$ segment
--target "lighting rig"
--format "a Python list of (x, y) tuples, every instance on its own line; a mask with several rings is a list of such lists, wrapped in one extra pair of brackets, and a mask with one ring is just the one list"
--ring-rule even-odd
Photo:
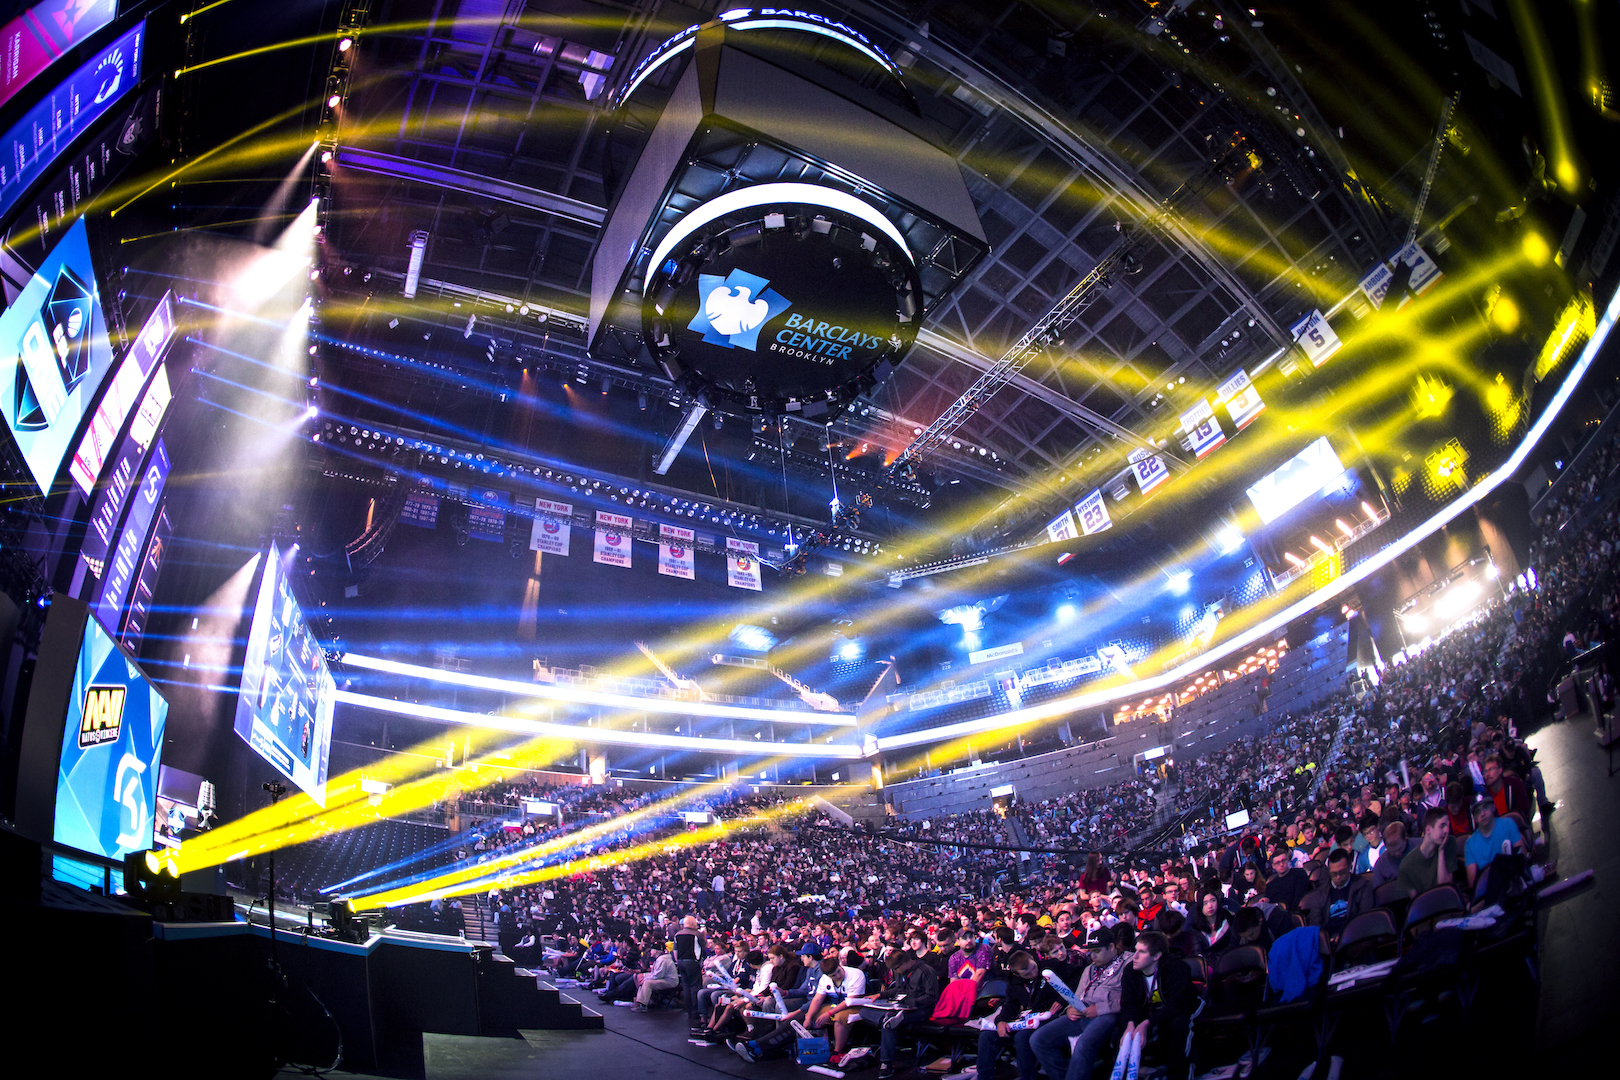
[(781, 574), (788, 577), (803, 575), (807, 570), (808, 557), (821, 549), (832, 546), (844, 538), (843, 533), (852, 533), (859, 528), (860, 512), (874, 505), (870, 494), (863, 492), (858, 494), (853, 505), (846, 506), (834, 501), (833, 527), (830, 532), (815, 530), (799, 543), (797, 550), (778, 568)]

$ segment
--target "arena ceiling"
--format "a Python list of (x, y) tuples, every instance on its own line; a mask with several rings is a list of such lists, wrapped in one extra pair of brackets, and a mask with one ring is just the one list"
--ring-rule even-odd
[[(230, 5), (200, 14), (185, 63), (183, 151), (196, 155), (251, 130), (252, 109), (316, 142), (325, 210), (323, 327), (333, 351), (322, 409), (382, 428), (434, 429), (512, 456), (547, 455), (676, 492), (803, 520), (821, 515), (832, 462), (878, 498), (863, 531), (903, 545), (914, 564), (1044, 541), (1046, 522), (1096, 489), (1108, 492), (1116, 529), (1087, 539), (1072, 570), (1154, 573), (1242, 506), (1244, 486), (1326, 432), (1367, 464), (1397, 517), (1420, 522), (1445, 490), (1423, 491), (1422, 463), (1454, 433), (1474, 434), (1500, 455), (1536, 408), (1534, 359), (1590, 266), (1546, 265), (1579, 202), (1596, 223), (1608, 210), (1595, 180), (1609, 163), (1564, 154), (1527, 97), (1504, 90), (1488, 59), (1509, 48), (1511, 5), (1380, 3), (1319, 9), (1206, 1), (822, 2), (815, 10), (850, 22), (896, 60), (935, 142), (959, 162), (992, 251), (932, 314), (897, 372), (831, 426), (732, 422), (687, 449), (667, 478), (650, 477), (651, 458), (683, 418), (654, 363), (586, 354), (583, 328), (601, 224), (647, 117), (611, 106), (638, 63), (663, 40), (730, 5), (576, 0), (404, 0), (308, 6), (271, 29), (235, 18)], [(1081, 315), (921, 463), (913, 492), (885, 486), (883, 467), (1128, 236), (1135, 247)], [(1411, 235), (1448, 257), (1447, 296), (1414, 315), (1368, 317), (1357, 283)], [(1241, 368), (1260, 379), (1270, 414), (1205, 462), (1178, 442), (1181, 415)], [(1313, 371), (1293, 345), (1290, 327), (1315, 307), (1350, 324), (1352, 360)], [(1129, 482), (1128, 454), (1153, 443), (1175, 481), (1150, 500)], [(267, 34), (312, 43), (304, 98), (282, 52), (256, 56)], [(810, 59), (871, 88), (883, 79), (828, 41)], [(200, 180), (178, 196), (197, 219), (241, 216)], [(244, 108), (229, 91), (259, 74), (288, 88)], [(528, 393), (558, 401), (533, 424), (500, 413)], [(416, 233), (426, 233), (417, 297), (400, 296)], [(1437, 378), (1460, 404), (1431, 415), (1416, 397)], [(1512, 424), (1490, 413), (1500, 383), (1511, 387)], [(1574, 49), (1557, 46), (1566, 85), (1582, 72)], [(268, 154), (260, 179), (278, 180), (288, 162)], [(794, 454), (755, 461), (755, 451), (786, 443)], [(1440, 125), (1441, 105), (1461, 87), (1459, 110)], [(1563, 21), (1542, 31), (1574, 41)], [(1596, 224), (1572, 253), (1585, 258)], [(667, 88), (680, 63), (653, 81)], [(1569, 123), (1597, 122), (1577, 107)]]

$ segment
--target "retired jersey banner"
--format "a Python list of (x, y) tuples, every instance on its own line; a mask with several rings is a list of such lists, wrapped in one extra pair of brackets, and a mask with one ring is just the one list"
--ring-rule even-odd
[[(1443, 275), (1438, 266), (1423, 248), (1414, 242), (1406, 245), (1386, 262), (1380, 262), (1360, 281), (1359, 286), (1373, 308), (1381, 308), (1393, 279), (1392, 264), (1404, 263), (1412, 267), (1408, 285), (1411, 294), (1420, 296), (1436, 283)], [(1396, 307), (1402, 306), (1411, 298), (1403, 292)]]
[(573, 505), (541, 499), (535, 499), (536, 516), (531, 531), (530, 549), (544, 553), (567, 556), (569, 552), (570, 536), (570, 521), (573, 511)]
[(1226, 437), (1215, 417), (1213, 408), (1206, 399), (1200, 398), (1196, 405), (1182, 414), (1180, 418), (1182, 428), (1186, 432), (1190, 446), (1198, 459), (1202, 459), (1225, 442)]
[(728, 586), (761, 591), (762, 587), (758, 556), (758, 544), (727, 537)]
[(1084, 535), (1090, 535), (1110, 528), (1112, 523), (1104, 501), (1103, 494), (1100, 489), (1096, 489), (1077, 505), (1081, 529)]
[(1264, 411), (1265, 405), (1245, 370), (1239, 369), (1216, 388), (1216, 401), (1225, 405), (1236, 428), (1240, 431)]
[(1292, 337), (1314, 366), (1319, 368), (1342, 348), (1342, 343), (1325, 316), (1320, 310), (1313, 309), (1311, 313), (1303, 317), (1290, 327)]
[(1146, 495), (1169, 478), (1168, 470), (1162, 458), (1145, 450), (1139, 449), (1131, 452), (1129, 456), (1132, 471), (1136, 478), (1142, 494)]
[(692, 544), (696, 534), (691, 530), (660, 523), (660, 550), (658, 568), (659, 574), (691, 580), (695, 578), (695, 566)]
[(504, 541), (506, 516), (505, 507), (510, 505), (510, 493), (504, 490), (488, 489), (474, 489), (470, 494), (471, 503), (468, 509), (468, 531), (471, 538), (498, 543)]
[(631, 529), (633, 522), (631, 517), (598, 511), (596, 515), (595, 545), (593, 561), (627, 568), (631, 566)]
[(1075, 520), (1071, 510), (1066, 509), (1058, 518), (1048, 524), (1047, 531), (1050, 542), (1059, 542), (1075, 538), (1077, 534)]

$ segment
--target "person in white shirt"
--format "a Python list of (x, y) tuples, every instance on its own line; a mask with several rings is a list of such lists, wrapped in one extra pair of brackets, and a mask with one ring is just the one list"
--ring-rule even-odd
[(826, 1026), (843, 1007), (843, 1002), (851, 997), (859, 998), (865, 995), (866, 979), (864, 972), (858, 966), (842, 964), (837, 957), (829, 956), (820, 961), (821, 974), (817, 981), (813, 996), (806, 1011), (808, 1026), (813, 1029)]

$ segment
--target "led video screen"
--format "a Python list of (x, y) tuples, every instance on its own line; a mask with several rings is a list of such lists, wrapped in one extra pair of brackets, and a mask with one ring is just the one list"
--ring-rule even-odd
[(0, 379), (0, 411), (35, 481), (43, 492), (49, 491), (86, 410), (112, 365), (85, 225), (81, 219), (62, 238), (10, 307), (0, 317), (0, 369), (10, 376)]
[(94, 127), (140, 79), (141, 48), (145, 26), (144, 21), (124, 34), (56, 86), (0, 138), (0, 155), (6, 166), (0, 173), (0, 217), (6, 217), (21, 197), (80, 135)]
[(159, 771), (168, 702), (93, 617), (86, 617), (68, 704), (57, 777), (53, 838), (57, 843), (110, 858), (150, 849), (153, 842)]
[(1321, 490), (1345, 472), (1344, 467), (1326, 438), (1322, 437), (1309, 445), (1294, 457), (1247, 489), (1247, 494), (1265, 524), (1269, 525), (1294, 507)]
[(293, 592), (277, 546), (272, 543), (256, 600), (243, 667), (234, 726), (237, 735), (315, 801), (323, 806), (336, 687), (321, 648), (310, 632)]
[(201, 776), (165, 765), (160, 768), (157, 790), (155, 824), (155, 846), (178, 848), (187, 835), (192, 835), (205, 826), (214, 815), (216, 796), (213, 784)]
[(116, 0), (41, 0), (13, 19), (0, 30), (0, 104), (7, 102), (59, 58), (113, 20), (116, 13)]

